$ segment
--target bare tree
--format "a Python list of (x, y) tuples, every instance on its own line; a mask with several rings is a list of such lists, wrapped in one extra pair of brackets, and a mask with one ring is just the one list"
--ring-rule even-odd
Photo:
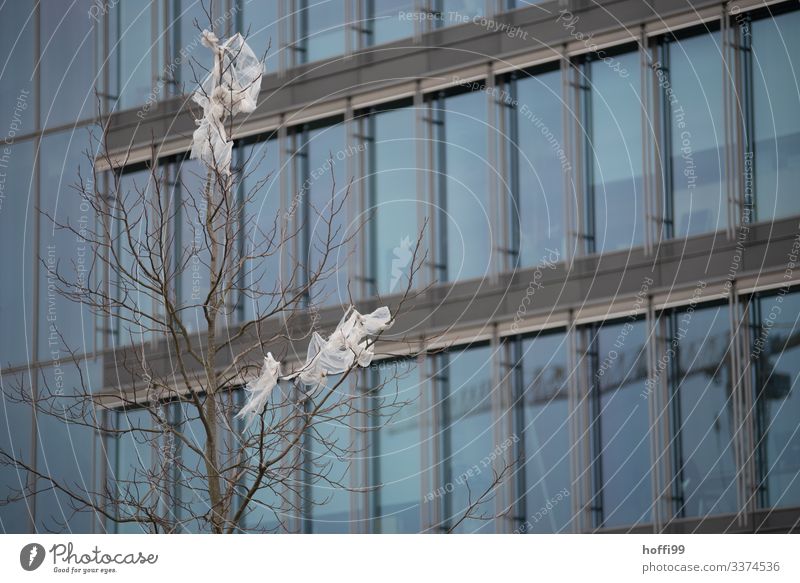
[[(311, 394), (298, 384), (283, 381), (252, 424), (234, 418), (242, 406), (240, 387), (256, 376), (267, 349), (300, 369), (305, 355), (300, 352), (319, 323), (309, 309), (309, 301), (336, 269), (331, 258), (348, 254), (363, 223), (344, 234), (340, 224), (352, 188), (337, 186), (331, 170), (330, 203), (319, 209), (295, 193), (308, 212), (276, 217), (266, 230), (243, 210), (263, 193), (267, 179), (250, 180), (262, 162), (253, 155), (229, 172), (214, 164), (201, 176), (180, 175), (181, 198), (173, 195), (175, 178), (159, 163), (157, 146), (153, 141), (146, 182), (128, 187), (121, 174), (131, 152), (113, 160), (103, 135), (100, 140), (91, 140), (105, 166), (117, 169), (105, 177), (94, 170), (91, 179), (79, 175), (74, 192), (94, 213), (94, 225), (77, 225), (48, 215), (56, 227), (81, 237), (93, 252), (87, 273), (77, 282), (74, 267), (61, 264), (52, 269), (60, 295), (85, 306), (117, 329), (129, 345), (112, 352), (120, 386), (94, 392), (85, 378), (67, 394), (44, 381), (34, 397), (20, 385), (5, 388), (5, 399), (34, 408), (37, 418), (46, 417), (102, 435), (106, 444), (121, 439), (135, 445), (137, 453), (127, 466), (111, 469), (98, 486), (61, 482), (13, 451), (0, 451), (0, 462), (34, 477), (29, 486), (10, 493), (6, 504), (43, 491), (57, 491), (69, 500), (71, 512), (94, 512), (106, 523), (134, 523), (151, 532), (205, 531), (216, 533), (286, 529), (286, 519), (327, 500), (312, 495), (310, 483), (348, 489), (328, 460), (353, 458), (365, 445), (366, 439), (349, 439), (387, 423), (406, 400), (372, 385), (366, 388), (354, 365)], [(415, 245), (404, 291), (389, 299), (393, 321), (420, 291), (412, 283), (424, 260), (422, 230)], [(279, 255), (291, 261), (280, 278), (264, 266)], [(254, 317), (239, 324), (234, 312), (247, 301)], [(188, 276), (200, 292), (191, 296), (177, 292)], [(234, 131), (234, 114), (229, 109), (224, 117), (229, 137)], [(248, 519), (257, 505), (262, 522)], [(70, 351), (71, 358), (80, 372), (78, 351)], [(299, 239), (310, 233), (303, 256)]]

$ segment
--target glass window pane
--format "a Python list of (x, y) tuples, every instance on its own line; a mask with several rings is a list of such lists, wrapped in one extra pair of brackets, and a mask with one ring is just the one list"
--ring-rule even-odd
[(367, 181), (374, 213), (367, 227), (372, 241), (371, 250), (372, 258), (370, 271), (378, 293), (384, 295), (404, 292), (410, 276), (412, 256), (419, 236), (417, 214), (415, 138), (414, 134), (415, 120), (414, 112), (410, 107), (375, 114), (369, 121), (372, 132), (372, 141), (367, 155), (374, 164)]
[(588, 251), (597, 253), (626, 249), (640, 245), (643, 240), (644, 230), (642, 148), (642, 102), (640, 94), (639, 53), (632, 52), (610, 57), (613, 66), (606, 60), (594, 60), (587, 66), (590, 86), (591, 121), (587, 155), (592, 161), (592, 172), (589, 186), (591, 207), (589, 232), (593, 234), (593, 244)]
[(297, 29), (300, 37), (297, 41), (298, 58), (298, 62), (311, 62), (341, 55), (345, 52), (346, 25), (345, 20), (345, 0), (301, 0), (296, 17), (298, 21)]
[[(81, 423), (99, 424), (88, 412), (85, 395), (99, 388), (102, 371), (99, 361), (88, 361), (81, 363), (81, 372), (72, 361), (40, 370), (38, 393), (39, 406), (46, 410), (36, 414), (38, 446), (37, 470), (65, 486), (69, 490), (85, 498), (95, 487), (96, 479), (93, 473), (94, 443), (94, 430)], [(36, 522), (38, 531), (85, 533), (94, 531), (97, 519), (94, 513), (75, 503), (69, 495), (54, 489), (47, 489), (50, 484), (46, 479), (38, 479), (38, 487), (44, 490), (36, 496)]]
[[(530, 77), (524, 77), (515, 82), (514, 90), (518, 105), (512, 111), (515, 118), (513, 122), (517, 141), (516, 150), (510, 153), (515, 158), (518, 171), (519, 191), (512, 205), (511, 221), (518, 231), (518, 243), (511, 246), (519, 252), (519, 266), (526, 267), (538, 265), (546, 258), (552, 261), (556, 251), (559, 257), (563, 257), (566, 247), (564, 221), (564, 173), (569, 171), (570, 163), (565, 154), (562, 125), (563, 106), (561, 96), (561, 71), (553, 71)], [(514, 150), (514, 144), (508, 144)]]
[[(348, 258), (347, 239), (353, 237), (352, 226), (348, 224), (346, 197), (348, 193), (347, 158), (355, 154), (347, 148), (343, 123), (313, 129), (298, 136), (300, 149), (294, 161), (299, 172), (300, 192), (295, 197), (299, 197), (304, 212), (303, 219), (305, 247), (303, 257), (308, 269), (309, 277), (318, 277), (311, 285), (310, 305), (318, 306), (349, 303), (347, 266)], [(294, 197), (289, 210), (296, 206)]]
[(32, 360), (32, 330), (33, 326), (31, 305), (32, 277), (35, 262), (33, 244), (34, 223), (36, 216), (35, 203), (34, 142), (29, 141), (0, 146), (0, 250), (0, 272), (14, 276), (0, 278), (0, 315), (5, 331), (0, 337), (0, 369), (16, 364), (22, 364)]
[(420, 529), (420, 500), (421, 480), (420, 407), (421, 385), (415, 359), (377, 364), (376, 370), (372, 371), (374, 386), (378, 387), (377, 394), (372, 394), (371, 411), (373, 432), (369, 434), (371, 445), (371, 458), (372, 486), (377, 488), (373, 493), (372, 514), (374, 531), (380, 533), (418, 533)]
[(752, 38), (754, 131), (755, 187), (757, 221), (767, 221), (800, 213), (800, 199), (794, 187), (800, 182), (800, 116), (796, 115), (800, 107), (800, 97), (795, 75), (800, 59), (800, 38), (797, 33), (800, 28), (800, 10), (769, 18), (752, 23)]
[[(35, 3), (31, 0), (23, 0), (14, 2), (5, 2), (0, 8), (0, 60), (0, 111), (4, 112), (4, 127), (0, 128), (1, 135), (12, 137), (35, 131), (34, 109), (36, 105), (33, 92), (35, 69), (35, 26), (36, 20)], [(12, 120), (13, 115), (19, 116), (17, 120)]]
[[(27, 464), (32, 464), (32, 433), (33, 419), (32, 408), (27, 404), (16, 402), (22, 398), (30, 400), (32, 396), (31, 389), (31, 380), (27, 372), (0, 376), (0, 450)], [(21, 499), (3, 507), (0, 513), (0, 533), (25, 533), (30, 531), (31, 514), (33, 510), (33, 497)], [(6, 465), (5, 458), (0, 466), (0, 500), (20, 495), (27, 490), (30, 476), (25, 470)]]
[[(175, 518), (178, 523), (180, 532), (197, 533), (208, 532), (210, 527), (205, 517), (211, 511), (206, 468), (204, 458), (177, 437), (174, 441), (174, 473), (172, 477), (175, 488), (174, 496), (176, 497)], [(193, 446), (203, 451), (206, 444), (206, 433), (197, 409), (193, 404), (183, 403), (175, 403), (171, 406), (172, 422)]]
[(550, 533), (567, 531), (572, 517), (571, 503), (568, 498), (572, 493), (570, 470), (569, 408), (567, 394), (570, 371), (567, 359), (567, 340), (564, 333), (552, 333), (522, 340), (521, 345), (523, 424), (522, 428), (524, 471), (521, 476), (520, 498), (524, 501), (523, 509), (525, 520), (520, 530), (526, 533)]
[[(308, 402), (307, 406), (317, 411), (317, 416), (305, 435), (305, 532), (314, 533), (348, 533), (351, 529), (350, 501), (352, 493), (351, 472), (355, 462), (351, 455), (354, 450), (355, 438), (349, 424), (352, 423), (352, 395), (348, 394), (350, 387), (349, 378), (336, 387), (341, 376), (328, 377), (327, 387), (316, 392), (317, 397)], [(333, 394), (322, 404), (322, 399), (332, 390)]]
[[(173, 88), (174, 94), (191, 93), (209, 72), (213, 63), (212, 52), (200, 42), (201, 31), (210, 27), (211, 23), (206, 13), (213, 5), (207, 0), (172, 0), (168, 5), (170, 10), (168, 32), (170, 37), (171, 59), (167, 72), (176, 84)], [(220, 3), (213, 2), (214, 13), (210, 16), (216, 21), (213, 28), (220, 38), (224, 38), (224, 20), (218, 20), (218, 10)]]
[(487, 346), (456, 351), (437, 357), (440, 395), (441, 436), (442, 448), (441, 454), (442, 482), (435, 491), (443, 492), (443, 526), (446, 531), (460, 521), (454, 532), (464, 533), (479, 532), (494, 532), (494, 519), (480, 520), (479, 516), (492, 517), (496, 514), (494, 491), (480, 498), (491, 486), (493, 478), (492, 467), (481, 464), (482, 460), (495, 451), (492, 408), (491, 348)]
[[(491, 226), (488, 187), (487, 131), (486, 94), (482, 92), (473, 92), (450, 97), (442, 101), (432, 102), (434, 118), (443, 115), (443, 126), (438, 126), (439, 130), (437, 138), (443, 159), (437, 169), (437, 181), (440, 185), (439, 200), (439, 223), (441, 242), (445, 248), (440, 259), (446, 262), (444, 280), (452, 281), (481, 277), (488, 273), (491, 256)], [(443, 106), (445, 111), (436, 111)]]
[(279, 1), (265, 2), (258, 0), (236, 0), (240, 3), (238, 28), (243, 36), (247, 34), (249, 29), (248, 43), (258, 57), (262, 59), (269, 46), (269, 51), (266, 55), (265, 70), (269, 73), (277, 71), (280, 57), (279, 20)]
[(675, 238), (724, 229), (727, 225), (726, 198), (726, 186), (723, 179), (724, 153), (724, 129), (722, 87), (722, 66), (719, 32), (692, 37), (669, 43), (669, 80), (672, 92), (670, 100), (671, 145), (672, 217)]
[(599, 509), (594, 526), (603, 527), (626, 526), (649, 522), (652, 505), (650, 475), (651, 471), (649, 417), (647, 402), (642, 396), (647, 378), (646, 323), (641, 320), (601, 326), (596, 335), (597, 352), (593, 380), (595, 387), (593, 434), (595, 448), (596, 496), (592, 506)]
[(693, 517), (727, 513), (736, 511), (736, 470), (732, 440), (734, 423), (728, 350), (730, 339), (728, 306), (718, 306), (673, 313), (671, 321), (672, 346), (677, 346), (678, 370), (670, 375), (674, 422), (674, 470), (676, 477), (673, 483), (676, 515)]
[(798, 506), (800, 501), (800, 430), (797, 423), (800, 418), (800, 391), (796, 385), (800, 376), (800, 345), (799, 341), (800, 293), (758, 299), (760, 316), (755, 323), (753, 344), (751, 355), (755, 362), (756, 418), (758, 448), (757, 453), (761, 494), (759, 501), (764, 508)]
[[(150, 488), (154, 481), (154, 450), (157, 446), (157, 440), (147, 430), (153, 427), (151, 416), (147, 409), (127, 409), (116, 412), (114, 422), (116, 430), (124, 432), (109, 442), (114, 445), (109, 454), (113, 456), (113, 462), (109, 467), (109, 482), (115, 484), (118, 503), (117, 518), (124, 519), (143, 515), (141, 508), (158, 508), (158, 493)], [(113, 532), (131, 534), (153, 531), (153, 526), (143, 522), (122, 522), (115, 525)]]
[(69, 3), (58, 0), (40, 0), (41, 31), (40, 40), (41, 59), (39, 65), (41, 92), (41, 118), (43, 127), (51, 127), (71, 123), (95, 115), (97, 107), (94, 91), (95, 78), (93, 48), (94, 21), (89, 17), (92, 0), (75, 0)]
[(243, 231), (245, 255), (259, 257), (250, 261), (244, 272), (244, 291), (242, 299), (245, 321), (253, 320), (260, 314), (265, 314), (276, 302), (281, 287), (282, 243), (290, 235), (281, 212), (280, 167), (278, 143), (275, 139), (243, 147), (240, 152), (244, 166), (241, 189), (243, 194), (245, 213)]
[(124, 1), (109, 4), (109, 43), (108, 66), (110, 78), (110, 89), (112, 94), (117, 97), (115, 109), (124, 109), (136, 107), (146, 103), (148, 99), (154, 99), (150, 96), (153, 77), (151, 70), (152, 54), (158, 54), (157, 46), (151, 42), (151, 19), (152, 9), (151, 2), (136, 3)]
[(372, 31), (366, 44), (371, 45), (377, 45), (394, 41), (403, 38), (412, 37), (414, 30), (414, 19), (415, 9), (414, 0), (363, 0), (365, 16), (367, 20), (366, 27)]
[(121, 176), (117, 205), (113, 211), (115, 220), (112, 233), (116, 257), (111, 263), (121, 267), (110, 272), (115, 299), (124, 305), (114, 309), (115, 316), (112, 326), (115, 345), (122, 346), (142, 343), (152, 338), (154, 325), (148, 316), (155, 313), (156, 302), (152, 293), (145, 285), (152, 286), (154, 282), (147, 277), (146, 272), (150, 267), (148, 246), (143, 243), (154, 240), (158, 228), (154, 219), (153, 200), (155, 190), (152, 184), (152, 173), (148, 168), (139, 171), (127, 173)]
[(94, 316), (89, 308), (63, 297), (58, 289), (63, 287), (59, 282), (59, 276), (73, 284), (86, 285), (92, 283), (86, 281), (93, 251), (85, 241), (75, 233), (57, 226), (69, 224), (72, 229), (94, 229), (95, 218), (90, 205), (74, 188), (78, 181), (79, 167), (83, 177), (91, 176), (84, 150), (88, 145), (82, 132), (66, 132), (47, 135), (42, 138), (39, 151), (41, 214), (38, 215), (40, 232), (39, 251), (39, 336), (38, 357), (43, 360), (54, 360), (63, 356), (66, 348), (82, 353), (94, 350)]
[(447, 26), (461, 24), (469, 21), (476, 16), (480, 16), (484, 14), (485, 6), (485, 0), (438, 0), (435, 4), (440, 13), (442, 13), (442, 19), (436, 20), (443, 26)]
[(177, 213), (177, 222), (174, 248), (176, 265), (180, 266), (177, 279), (177, 297), (184, 326), (191, 332), (196, 332), (207, 328), (203, 307), (210, 288), (210, 254), (205, 229), (207, 206), (205, 200), (206, 168), (197, 160), (186, 159), (175, 164), (172, 170), (176, 173), (176, 184), (174, 188), (174, 202)]

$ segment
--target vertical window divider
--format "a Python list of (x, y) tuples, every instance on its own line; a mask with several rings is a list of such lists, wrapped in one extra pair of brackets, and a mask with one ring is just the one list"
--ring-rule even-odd
[(647, 361), (649, 385), (646, 395), (648, 400), (650, 460), (652, 470), (651, 487), (651, 493), (652, 507), (651, 512), (652, 532), (656, 533), (661, 532), (664, 483), (663, 477), (664, 459), (662, 446), (663, 424), (663, 407), (659, 406), (661, 393), (658, 389), (658, 382), (660, 378), (657, 372), (657, 364), (660, 351), (660, 342), (663, 336), (660, 332), (661, 328), (661, 321), (656, 317), (652, 294), (648, 294), (647, 301), (646, 321), (647, 331)]
[(502, 178), (498, 170), (498, 156), (499, 141), (497, 137), (497, 115), (498, 109), (496, 93), (496, 81), (493, 68), (493, 64), (490, 60), (486, 66), (486, 87), (487, 125), (486, 123), (487, 155), (489, 164), (488, 181), (489, 216), (492, 225), (501, 225), (499, 231), (493, 228), (490, 234), (491, 258), (489, 269), (489, 280), (494, 284), (498, 283), (499, 275), (504, 269), (504, 250), (505, 244), (501, 234), (505, 231), (505, 214), (503, 213), (499, 195)]
[(745, 407), (743, 388), (745, 351), (742, 327), (739, 325), (741, 308), (738, 297), (736, 281), (734, 280), (728, 290), (728, 305), (729, 323), (731, 331), (730, 352), (729, 358), (731, 365), (731, 397), (733, 417), (735, 426), (742, 428), (734, 433), (733, 442), (736, 471), (737, 523), (741, 526), (746, 526), (748, 517), (747, 506), (749, 505), (745, 467), (747, 463), (748, 455), (745, 425), (747, 421), (748, 411)]
[(653, 210), (655, 206), (653, 158), (654, 133), (650, 131), (651, 127), (653, 107), (651, 75), (652, 70), (649, 66), (648, 41), (646, 28), (643, 24), (640, 29), (640, 36), (638, 45), (640, 58), (640, 90), (643, 106), (641, 111), (643, 183), (644, 219), (644, 247), (646, 255), (651, 255), (653, 251), (655, 235), (654, 225), (652, 221), (655, 214)]
[(740, 221), (742, 207), (740, 161), (744, 153), (740, 151), (741, 122), (740, 117), (737, 113), (739, 104), (736, 77), (736, 72), (738, 60), (738, 27), (731, 27), (727, 4), (723, 4), (721, 8), (720, 23), (720, 32), (722, 47), (723, 100), (724, 118), (725, 159), (724, 184), (726, 191), (728, 218), (726, 231), (729, 239), (735, 239)]

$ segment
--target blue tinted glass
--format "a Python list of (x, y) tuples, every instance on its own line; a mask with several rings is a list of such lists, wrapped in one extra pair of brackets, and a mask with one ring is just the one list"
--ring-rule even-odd
[(650, 440), (648, 406), (642, 395), (647, 377), (646, 324), (641, 320), (601, 326), (597, 334), (597, 360), (593, 378), (596, 409), (593, 424), (594, 445), (599, 447), (599, 457), (595, 459), (598, 482), (595, 486), (596, 497), (592, 505), (599, 510), (595, 526), (611, 527), (650, 522), (649, 518), (652, 505), (650, 477)]
[(483, 0), (439, 0), (433, 4), (441, 14), (441, 18), (437, 22), (441, 26), (447, 26), (456, 25), (471, 21), (474, 17), (484, 15), (485, 3)]
[[(32, 429), (33, 421), (32, 410), (30, 406), (13, 402), (12, 399), (21, 397), (32, 398), (31, 389), (31, 380), (26, 372), (13, 375), (0, 375), (0, 450), (27, 464), (32, 464)], [(0, 533), (24, 533), (30, 531), (30, 526), (33, 498), (23, 498), (2, 507), (0, 514)], [(4, 463), (0, 465), (0, 500), (19, 496), (26, 488), (29, 482), (29, 474)]]
[(723, 177), (724, 155), (724, 129), (722, 87), (722, 66), (719, 33), (712, 33), (669, 43), (669, 80), (672, 92), (670, 118), (671, 127), (672, 203), (672, 218), (674, 222), (674, 236), (679, 237), (724, 229), (727, 224), (725, 201), (726, 186)]
[(700, 516), (733, 512), (736, 508), (736, 471), (732, 441), (734, 419), (728, 353), (730, 338), (728, 306), (699, 309), (692, 312), (676, 312), (673, 317), (673, 344), (677, 343), (678, 363), (677, 377), (673, 372), (669, 380), (673, 391), (672, 402), (676, 424), (674, 435), (676, 449), (674, 462), (676, 478), (674, 483), (676, 516)]
[(756, 365), (755, 370), (757, 440), (758, 448), (757, 455), (761, 495), (759, 501), (763, 507), (797, 506), (800, 502), (800, 431), (797, 426), (800, 415), (800, 394), (797, 384), (800, 373), (800, 345), (797, 341), (800, 309), (800, 294), (795, 293), (785, 296), (770, 297), (759, 300), (760, 321), (756, 322), (751, 353)]
[(412, 257), (419, 235), (417, 219), (416, 166), (414, 132), (414, 112), (410, 107), (376, 114), (372, 120), (373, 138), (367, 157), (374, 163), (368, 182), (374, 213), (367, 227), (371, 236), (372, 244), (370, 250), (372, 257), (371, 273), (379, 294), (401, 293), (406, 289), (410, 275)]
[[(93, 472), (93, 461), (95, 444), (93, 430), (83, 425), (96, 423), (89, 410), (82, 394), (87, 394), (99, 388), (102, 371), (99, 361), (89, 361), (81, 364), (81, 371), (71, 361), (40, 370), (38, 393), (40, 405), (46, 412), (37, 411), (36, 417), (38, 442), (37, 470), (73, 492), (87, 499), (96, 486), (96, 478)], [(67, 494), (52, 488), (47, 480), (39, 479), (39, 488), (45, 490), (36, 496), (36, 516), (37, 530), (82, 533), (92, 532), (98, 518), (84, 506), (77, 505)]]
[[(109, 482), (115, 484), (118, 503), (117, 517), (123, 520), (143, 515), (142, 509), (146, 508), (158, 511), (158, 496), (149, 488), (153, 483), (153, 451), (157, 446), (157, 441), (148, 430), (152, 428), (151, 414), (145, 409), (129, 409), (115, 412), (115, 428), (120, 432), (114, 440), (109, 440), (109, 454), (114, 461), (109, 467)], [(132, 533), (150, 532), (154, 526), (138, 522), (121, 522), (116, 524), (115, 533)]]
[(108, 63), (111, 93), (117, 97), (116, 109), (132, 108), (146, 103), (150, 96), (153, 79), (151, 68), (152, 54), (158, 54), (157, 46), (151, 44), (151, 18), (152, 10), (151, 3), (118, 2), (110, 5), (109, 14), (109, 45)]
[(0, 255), (0, 272), (16, 276), (0, 278), (0, 318), (7, 333), (0, 335), (0, 367), (28, 362), (31, 358), (33, 325), (31, 308), (32, 276), (35, 261), (32, 246), (36, 215), (35, 204), (35, 184), (33, 168), (34, 146), (31, 141), (8, 145), (0, 145), (0, 247), (4, 250)]
[(561, 75), (559, 70), (517, 80), (515, 88), (517, 105), (513, 111), (518, 149), (514, 150), (514, 145), (510, 144), (518, 171), (519, 191), (516, 197), (516, 207), (512, 209), (512, 222), (518, 230), (519, 265), (525, 267), (540, 264), (543, 259), (554, 257), (549, 251), (557, 251), (562, 258), (565, 250), (564, 181), (564, 172), (569, 171), (570, 163), (565, 154), (562, 125)]
[(524, 499), (524, 522), (520, 531), (527, 533), (546, 533), (567, 531), (572, 515), (569, 496), (573, 495), (570, 474), (569, 408), (567, 394), (570, 371), (567, 361), (567, 341), (564, 333), (555, 333), (522, 340), (522, 385), (524, 456), (524, 483), (521, 489), (521, 495)]
[[(34, 32), (36, 19), (35, 4), (32, 0), (24, 0), (15, 2), (5, 2), (0, 8), (0, 64), (0, 111), (4, 112), (4, 126), (17, 126), (0, 128), (0, 135), (5, 136), (13, 133), (20, 135), (35, 130), (33, 112), (35, 105), (33, 92), (35, 69), (35, 36)], [(9, 124), (14, 113), (20, 118), (13, 124)]]
[(146, 276), (150, 268), (150, 256), (147, 243), (153, 241), (157, 230), (152, 204), (155, 193), (151, 179), (151, 172), (147, 169), (121, 175), (117, 204), (113, 212), (115, 219), (112, 234), (116, 257), (111, 263), (122, 268), (112, 270), (111, 277), (115, 299), (124, 305), (114, 308), (115, 317), (112, 326), (116, 346), (139, 344), (152, 338), (154, 322), (147, 317), (155, 314), (153, 293), (148, 288), (156, 284)]
[(494, 532), (494, 520), (482, 520), (476, 517), (495, 515), (494, 491), (480, 498), (491, 487), (494, 468), (489, 464), (482, 464), (482, 460), (495, 451), (492, 411), (491, 347), (480, 347), (449, 353), (438, 358), (440, 382), (440, 409), (442, 433), (441, 437), (442, 447), (440, 462), (442, 469), (442, 483), (437, 485), (437, 492), (443, 492), (443, 523), (446, 531), (460, 521), (454, 532)]
[[(213, 4), (205, 0), (173, 0), (169, 5), (170, 10), (168, 32), (170, 39), (171, 59), (167, 71), (176, 84), (172, 91), (176, 94), (191, 93), (209, 72), (213, 62), (211, 51), (200, 43), (201, 30), (210, 28), (211, 24), (207, 12)], [(218, 37), (224, 38), (224, 21), (220, 19), (214, 23), (214, 29)], [(213, 3), (216, 12), (210, 16), (216, 20), (219, 3)]]
[(62, 277), (72, 284), (85, 286), (92, 283), (86, 279), (93, 251), (87, 243), (74, 232), (58, 227), (69, 224), (72, 229), (94, 229), (95, 218), (88, 202), (83, 200), (74, 187), (78, 181), (79, 168), (84, 179), (92, 173), (87, 170), (88, 162), (84, 150), (87, 146), (86, 136), (82, 131), (49, 134), (41, 139), (39, 155), (41, 211), (39, 215), (39, 296), (38, 300), (39, 318), (39, 336), (38, 357), (44, 361), (64, 357), (66, 347), (79, 353), (94, 350), (94, 317), (90, 309), (62, 296), (59, 289), (64, 287), (57, 278)]
[(800, 198), (794, 188), (800, 180), (800, 118), (797, 114), (800, 104), (800, 96), (797, 86), (797, 67), (800, 62), (800, 38), (797, 33), (800, 28), (800, 12), (796, 11), (752, 23), (752, 51), (754, 91), (753, 100), (754, 115), (755, 187), (757, 220), (764, 221), (800, 213)]
[(407, 360), (394, 363), (377, 363), (373, 378), (374, 384), (378, 389), (371, 402), (373, 430), (369, 435), (371, 442), (371, 457), (372, 485), (377, 488), (373, 494), (372, 512), (374, 531), (381, 533), (416, 533), (420, 531), (420, 499), (421, 481), (420, 406), (421, 386), (415, 360)]
[(244, 280), (244, 293), (242, 299), (245, 321), (255, 319), (259, 314), (263, 315), (276, 303), (281, 286), (281, 261), (282, 241), (289, 239), (285, 217), (281, 213), (280, 166), (277, 140), (269, 140), (242, 148), (241, 153), (244, 166), (242, 184), (245, 213), (243, 232), (244, 254), (256, 257), (245, 267)]
[(40, 5), (41, 31), (40, 42), (41, 58), (39, 68), (41, 87), (41, 117), (44, 128), (73, 123), (96, 114), (96, 101), (94, 93), (95, 68), (92, 48), (94, 41), (92, 36), (98, 28), (88, 14), (93, 4), (91, 0), (76, 0), (72, 2), (64, 2), (60, 0), (41, 0)]
[(345, 0), (301, 0), (297, 13), (299, 36), (297, 40), (297, 48), (300, 52), (298, 62), (311, 62), (340, 55), (345, 52), (346, 25), (345, 20)]
[[(445, 248), (446, 273), (444, 279), (451, 281), (481, 277), (488, 273), (491, 254), (491, 226), (488, 187), (487, 132), (486, 93), (474, 92), (447, 98), (444, 102), (444, 125), (439, 136), (439, 147), (443, 149), (443, 167), (438, 168), (437, 180), (444, 183), (438, 202), (439, 206), (441, 234)], [(434, 102), (433, 107), (437, 108), (441, 102)]]
[[(295, 157), (296, 166), (303, 170), (300, 174), (301, 189), (299, 195), (304, 212), (305, 246), (303, 258), (308, 267), (309, 277), (317, 279), (312, 283), (310, 303), (314, 305), (348, 304), (347, 270), (348, 252), (347, 239), (353, 237), (354, 226), (349, 225), (347, 214), (348, 178), (347, 173), (348, 157), (356, 155), (347, 147), (343, 123), (314, 129), (300, 136), (301, 153)], [(290, 206), (290, 212), (295, 203), (296, 197)]]
[(589, 229), (593, 236), (593, 247), (589, 251), (602, 252), (626, 249), (640, 245), (643, 240), (644, 228), (642, 165), (642, 114), (638, 51), (611, 57), (614, 61), (613, 67), (605, 60), (594, 60), (589, 66), (591, 111), (590, 115), (591, 123), (587, 154), (592, 160), (592, 178), (589, 185), (593, 218)]
[(247, 42), (258, 57), (262, 59), (269, 46), (269, 51), (266, 55), (265, 70), (270, 73), (277, 70), (280, 57), (279, 28), (278, 12), (279, 2), (275, 1), (269, 2), (263, 2), (259, 0), (237, 0), (241, 6), (239, 20), (240, 24), (238, 28), (242, 35), (247, 35)]
[[(350, 389), (349, 378), (337, 386), (341, 376), (328, 377), (327, 387), (318, 391), (308, 406), (317, 412), (317, 417), (305, 434), (305, 469), (304, 473), (306, 532), (321, 533), (348, 533), (351, 529), (350, 523), (351, 475), (355, 462), (352, 455), (355, 437), (351, 431), (352, 415), (352, 396), (347, 393)], [(323, 404), (322, 400), (330, 391), (334, 392)]]
[(368, 28), (371, 32), (367, 44), (377, 45), (412, 36), (414, 31), (414, 21), (415, 7), (414, 0), (362, 0)]
[(176, 227), (175, 248), (175, 261), (178, 266), (177, 295), (183, 325), (192, 333), (207, 328), (203, 307), (210, 288), (209, 253), (208, 239), (205, 235), (205, 223), (208, 209), (205, 199), (206, 170), (199, 160), (186, 160), (175, 164), (176, 182), (174, 189), (174, 201), (178, 222)]
[[(176, 504), (174, 517), (179, 526), (179, 531), (192, 533), (207, 532), (209, 528), (209, 522), (204, 518), (210, 511), (207, 472), (204, 458), (177, 437), (174, 441), (174, 474), (170, 477), (174, 479)], [(176, 403), (171, 406), (172, 421), (190, 444), (200, 451), (204, 450), (207, 436), (197, 409), (194, 405), (185, 403)]]

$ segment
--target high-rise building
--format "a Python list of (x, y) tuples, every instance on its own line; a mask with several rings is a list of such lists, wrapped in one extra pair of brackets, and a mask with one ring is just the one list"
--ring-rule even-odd
[[(355, 236), (352, 254), (334, 257), (330, 277), (305, 299), (322, 329), (334, 327), (351, 296), (367, 306), (396, 296), (409, 276), (411, 249), (424, 226), (422, 245), (427, 254), (413, 285), (420, 291), (396, 325), (418, 342), (398, 344), (357, 375), (365, 387), (404, 373), (383, 388), (406, 396), (409, 403), (367, 435), (346, 424), (330, 428), (344, 439), (362, 440), (363, 452), (352, 459), (329, 458), (339, 488), (292, 476), (282, 495), (301, 511), (260, 512), (256, 505), (247, 519), (279, 532), (791, 532), (800, 529), (800, 353), (800, 198), (794, 178), (800, 171), (800, 9), (795, 2), (744, 0), (570, 0), (539, 2), (516, 0), (222, 0), (204, 8), (199, 0), (18, 1), (0, 7), (0, 382), (31, 397), (87, 383), (99, 397), (133, 391), (119, 364), (144, 350), (155, 367), (169, 367), (170, 352), (159, 339), (62, 297), (55, 266), (89, 274), (86, 284), (114, 287), (115, 274), (91, 271), (92, 257), (81, 238), (54, 228), (54, 222), (91, 225), (90, 206), (72, 198), (78, 174), (108, 194), (115, 174), (123, 185), (147, 184), (153, 162), (170, 197), (198, 182), (199, 162), (188, 159), (195, 119), (187, 98), (211, 61), (193, 22), (212, 22), (220, 38), (240, 30), (257, 53), (268, 50), (258, 109), (235, 124), (234, 166), (262, 156), (263, 165), (248, 180), (265, 186), (245, 210), (267, 229), (276, 218), (303, 229), (265, 268), (277, 278), (292, 278), (293, 258), (315, 253), (308, 205), (326, 205), (333, 184), (350, 185), (336, 236)], [(5, 397), (0, 408), (0, 445), (54, 480), (88, 491), (140, 465), (152, 446), (35, 415), (29, 405)], [(135, 532), (149, 526), (116, 524), (88, 511), (73, 513), (68, 496), (18, 467), (0, 464), (0, 499), (21, 488), (30, 494), (0, 507), (0, 528), (6, 532)], [(136, 422), (135, 406), (104, 413), (111, 429)], [(231, 328), (252, 318), (253, 306), (241, 301), (231, 312)], [(177, 512), (203, 500), (191, 491), (173, 493)], [(194, 232), (176, 215), (169, 228), (185, 242)], [(172, 290), (178, 299), (196, 292), (191, 274)], [(106, 125), (107, 159), (97, 150), (98, 118)], [(163, 404), (178, 426), (183, 423), (180, 404)], [(463, 514), (487, 487), (492, 493)], [(509, 471), (494, 484), (501, 461)], [(199, 315), (188, 334), (203, 331)]]

